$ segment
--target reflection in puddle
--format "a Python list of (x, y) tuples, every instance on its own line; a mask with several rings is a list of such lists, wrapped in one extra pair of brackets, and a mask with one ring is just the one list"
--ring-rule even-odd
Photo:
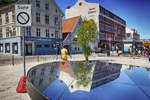
[(125, 100), (127, 99), (123, 97), (128, 97), (128, 100), (149, 100), (147, 96), (150, 96), (150, 68), (146, 68), (138, 66), (126, 65), (117, 64), (113, 63), (108, 63), (97, 61), (91, 61), (87, 64), (83, 62), (73, 62), (65, 61), (67, 62), (62, 62), (50, 63), (36, 66), (29, 70), (28, 75), (28, 80), (36, 89), (42, 93), (48, 98), (54, 100), (58, 100), (59, 97), (62, 100), (111, 100)]
[(99, 86), (107, 83), (114, 80), (119, 77), (120, 73), (120, 70), (122, 65), (120, 64), (113, 64), (113, 65), (108, 63), (100, 62), (94, 62), (86, 63), (82, 61), (74, 62), (69, 63), (67, 60), (64, 64), (64, 62), (60, 62), (59, 70), (60, 70), (59, 80), (63, 81), (68, 87), (71, 92), (74, 92), (78, 90), (88, 91), (89, 92), (90, 90)]

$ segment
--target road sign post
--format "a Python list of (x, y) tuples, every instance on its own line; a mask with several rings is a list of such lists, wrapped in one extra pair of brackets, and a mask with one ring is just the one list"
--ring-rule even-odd
[(22, 27), (23, 30), (22, 35), (22, 48), (23, 60), (24, 72), (24, 76), (26, 76), (26, 66), (25, 51), (25, 36), (26, 30), (25, 32), (26, 26), (31, 26), (31, 5), (27, 4), (16, 4), (15, 7), (15, 16), (16, 14), (15, 18), (16, 22), (16, 26)]

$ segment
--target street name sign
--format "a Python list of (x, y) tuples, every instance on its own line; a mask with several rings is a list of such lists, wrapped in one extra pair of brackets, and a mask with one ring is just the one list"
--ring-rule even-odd
[(27, 4), (16, 4), (15, 7), (15, 14), (16, 26), (31, 26), (31, 5)]

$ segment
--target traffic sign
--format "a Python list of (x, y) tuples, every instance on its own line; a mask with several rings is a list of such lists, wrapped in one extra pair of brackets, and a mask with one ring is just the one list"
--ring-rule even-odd
[(27, 4), (16, 4), (15, 7), (15, 13), (16, 17), (15, 15), (16, 22), (16, 26), (31, 26), (31, 5)]

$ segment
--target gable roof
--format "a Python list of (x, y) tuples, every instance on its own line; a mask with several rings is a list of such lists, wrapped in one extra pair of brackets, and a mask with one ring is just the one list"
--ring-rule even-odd
[(78, 20), (79, 20), (80, 16), (76, 16), (78, 17), (74, 17), (66, 19), (62, 21), (62, 33), (72, 32), (74, 28), (75, 27)]

